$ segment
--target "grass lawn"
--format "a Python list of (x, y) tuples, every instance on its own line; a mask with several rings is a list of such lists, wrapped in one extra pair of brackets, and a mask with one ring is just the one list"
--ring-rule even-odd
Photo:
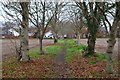
[[(46, 55), (40, 55), (39, 52), (39, 48), (34, 48), (29, 51), (29, 54), (32, 59), (36, 58), (45, 57), (55, 57), (59, 52), (62, 48), (63, 47), (65, 47), (66, 45), (67, 49), (67, 53), (65, 55), (65, 60), (68, 61), (72, 60), (73, 56), (78, 54), (79, 55), (81, 56), (82, 55), (82, 51), (86, 49), (84, 48), (87, 48), (87, 46), (83, 44), (79, 45), (77, 45), (75, 40), (69, 39), (65, 39), (67, 40), (59, 40), (58, 43), (53, 45), (47, 46), (44, 48), (45, 54)], [(100, 53), (96, 53), (96, 57), (101, 60), (106, 61), (106, 59), (107, 59), (105, 54)], [(65, 46), (63, 45), (66, 44)]]
[(29, 54), (32, 59), (36, 58), (45, 57), (54, 57), (58, 52), (61, 48), (63, 46), (53, 45), (51, 46), (47, 46), (44, 48), (45, 54), (44, 55), (40, 55), (39, 50), (39, 48), (34, 48), (29, 51)]
[(43, 77), (41, 78), (51, 77), (55, 71), (53, 68), (55, 67), (55, 65), (54, 60), (57, 55), (63, 48), (67, 48), (67, 50), (65, 54), (65, 62), (67, 65), (67, 67), (66, 67), (68, 71), (67, 70), (69, 76), (68, 77), (78, 78), (83, 77), (103, 77), (108, 76), (105, 71), (106, 63), (107, 58), (105, 54), (99, 53), (98, 52), (92, 57), (84, 58), (82, 57), (83, 53), (82, 53), (87, 47), (86, 45), (80, 44), (82, 45), (77, 45), (75, 40), (70, 39), (67, 39), (63, 40), (59, 40), (57, 44), (49, 45), (45, 47), (44, 48), (45, 53), (44, 55), (40, 55), (39, 52), (39, 48), (34, 48), (29, 51), (30, 58), (33, 60), (29, 62), (17, 62), (16, 58), (11, 58), (7, 60), (3, 61), (3, 78), (29, 78), (38, 78)]

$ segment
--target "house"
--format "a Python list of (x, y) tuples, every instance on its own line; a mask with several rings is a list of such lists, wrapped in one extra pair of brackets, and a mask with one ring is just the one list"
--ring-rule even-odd
[[(28, 32), (28, 36), (31, 38), (36, 38), (37, 34), (38, 34), (37, 29), (36, 27), (30, 27)], [(51, 30), (49, 30), (47, 29), (44, 35), (44, 38), (53, 38), (53, 34), (52, 34)]]
[(97, 36), (99, 38), (103, 38), (107, 37), (108, 34), (106, 34), (106, 30), (105, 27), (101, 27), (98, 29)]
[(0, 33), (0, 38), (15, 38), (14, 34), (11, 30), (10, 32), (10, 29), (7, 29), (3, 27), (0, 29), (1, 30)]
[[(96, 35), (98, 35), (96, 36), (102, 38), (103, 37), (107, 37), (106, 31), (105, 27), (100, 27), (98, 30)], [(87, 38), (88, 36), (88, 32), (87, 27), (83, 27), (80, 32), (81, 34), (81, 38)]]

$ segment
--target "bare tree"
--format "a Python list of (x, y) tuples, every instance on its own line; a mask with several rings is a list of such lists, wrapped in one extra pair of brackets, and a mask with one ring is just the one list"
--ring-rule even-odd
[(69, 13), (70, 15), (70, 20), (72, 23), (73, 29), (76, 34), (78, 40), (77, 41), (78, 45), (80, 45), (81, 29), (82, 29), (84, 24), (83, 19), (82, 12), (81, 14), (81, 9), (73, 5), (71, 5), (71, 8)]
[(98, 16), (101, 14), (101, 13), (97, 6), (99, 6), (97, 5), (101, 6), (99, 2), (83, 1), (85, 2), (76, 2), (76, 4), (82, 11), (82, 13), (84, 17), (86, 20), (87, 25), (88, 29), (87, 27), (89, 33), (88, 38), (88, 43), (87, 41), (88, 45), (88, 46), (85, 56), (93, 55), (95, 53), (95, 49), (96, 35), (99, 25), (100, 27), (101, 17)]
[(48, 2), (42, 1), (40, 2), (33, 2), (33, 4), (31, 4), (30, 9), (31, 9), (29, 13), (30, 15), (30, 19), (29, 17), (30, 21), (34, 24), (33, 25), (37, 27), (37, 38), (39, 39), (40, 47), (40, 53), (43, 54), (44, 54), (43, 49), (42, 41), (47, 28), (54, 15), (55, 14), (52, 14), (50, 10), (52, 9), (49, 9), (53, 7), (52, 6), (51, 2)]
[[(20, 34), (21, 32), (20, 39), (20, 44), (19, 51), (18, 52), (19, 56), (18, 60), (21, 61), (28, 61), (30, 59), (28, 55), (28, 50), (29, 52), (28, 45), (28, 21), (29, 17), (28, 19), (29, 16), (28, 11), (29, 13), (28, 8), (29, 3), (27, 2), (9, 2), (9, 1), (6, 3), (2, 3), (4, 12), (7, 14), (7, 17), (4, 18), (6, 18), (13, 21), (14, 23), (14, 21), (19, 23), (21, 25), (20, 29), (21, 27)], [(18, 17), (19, 16), (21, 17)]]
[(60, 38), (62, 39), (69, 38), (74, 36), (74, 34), (73, 36), (74, 32), (72, 24), (69, 20), (67, 21), (66, 19), (64, 22), (63, 20), (60, 24), (60, 28), (58, 33)]
[(20, 52), (21, 56), (21, 59), (20, 60), (24, 61), (28, 61), (30, 59), (28, 55), (29, 49), (28, 45), (29, 47), (28, 40), (28, 29), (29, 23), (28, 25), (29, 21), (28, 23), (29, 15), (29, 9), (28, 11), (29, 2), (20, 2), (21, 10), (22, 8), (22, 14), (21, 12), (22, 16), (22, 21), (21, 25), (22, 29), (21, 38), (21, 54)]
[[(109, 20), (107, 16), (111, 15), (111, 17), (114, 17), (115, 11), (114, 10), (115, 4), (113, 3), (106, 2), (102, 2), (100, 7), (99, 5), (98, 7), (100, 10), (102, 14), (102, 21), (104, 26), (106, 30), (106, 35), (109, 35), (109, 32), (110, 31), (112, 26), (110, 21)], [(109, 26), (107, 26), (108, 23)], [(109, 29), (108, 31), (108, 27)]]
[[(63, 12), (63, 10), (62, 10), (66, 5), (68, 3), (64, 3), (62, 2), (57, 1), (52, 4), (54, 5), (53, 9), (54, 7), (53, 12), (54, 16), (50, 23), (51, 28), (53, 35), (54, 39), (54, 43), (57, 43), (58, 39), (58, 33), (60, 29), (61, 28), (59, 28), (62, 20), (60, 20), (61, 16), (61, 15)], [(55, 13), (55, 14), (54, 15), (54, 13)]]
[[(109, 73), (113, 73), (113, 66), (112, 57), (114, 46), (116, 42), (116, 37), (117, 31), (118, 23), (120, 20), (119, 16), (120, 18), (120, 9), (119, 11), (120, 6), (120, 2), (112, 3), (106, 3), (104, 2), (101, 4), (103, 7), (98, 6), (99, 9), (102, 13), (103, 19), (103, 23), (106, 28), (110, 27), (109, 28), (109, 40), (107, 42), (108, 44), (107, 51), (106, 51), (108, 55), (107, 66), (107, 72)], [(112, 25), (111, 23), (107, 17), (109, 15), (106, 15), (106, 13), (112, 16), (114, 19)], [(107, 21), (108, 27), (106, 24)]]
[(120, 20), (120, 1), (115, 3), (116, 7), (116, 10), (113, 23), (111, 27), (109, 38), (108, 42), (107, 40), (108, 44), (107, 51), (106, 51), (108, 55), (107, 68), (107, 72), (109, 73), (113, 73), (113, 66), (112, 61), (112, 57), (114, 46), (116, 42), (117, 26), (118, 28), (119, 25), (118, 24)]

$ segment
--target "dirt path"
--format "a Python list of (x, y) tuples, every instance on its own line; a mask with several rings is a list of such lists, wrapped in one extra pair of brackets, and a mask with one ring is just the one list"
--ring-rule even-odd
[(67, 52), (67, 50), (66, 43), (62, 48), (61, 50), (57, 55), (55, 59), (55, 63), (56, 63), (55, 67), (56, 77), (61, 78), (67, 78), (67, 66), (65, 62), (65, 55)]

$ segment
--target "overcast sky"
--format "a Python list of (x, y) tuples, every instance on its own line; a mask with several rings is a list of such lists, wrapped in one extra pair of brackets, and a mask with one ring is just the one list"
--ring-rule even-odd
[(3, 11), (2, 10), (2, 6), (0, 4), (0, 21), (4, 21), (4, 18), (2, 17)]

